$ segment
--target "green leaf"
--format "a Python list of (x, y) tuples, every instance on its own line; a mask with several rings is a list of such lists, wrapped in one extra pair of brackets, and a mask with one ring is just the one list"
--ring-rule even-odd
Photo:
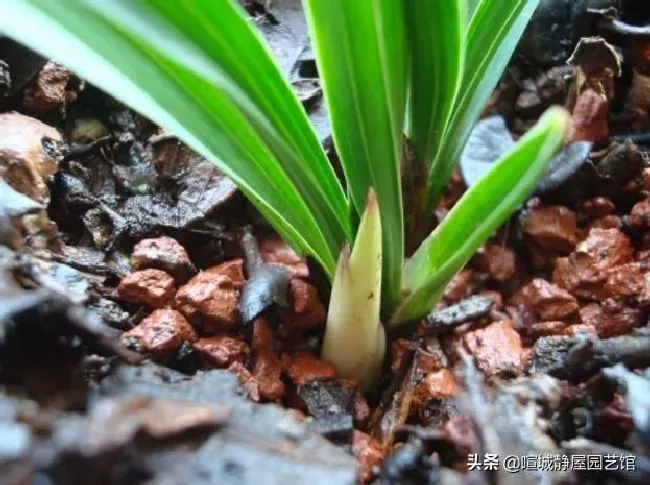
[(465, 193), (438, 227), (424, 242), (405, 266), (405, 283), (408, 296), (393, 316), (392, 323), (394, 325), (423, 316), (435, 305), (447, 284), (477, 250), (529, 195), (546, 171), (549, 161), (563, 145), (570, 121), (569, 115), (563, 108), (553, 107), (544, 114), (536, 126), (532, 129), (507, 153), (502, 156), (485, 176)]
[(360, 214), (363, 210), (366, 194), (371, 186), (376, 190), (381, 214), (383, 230), (383, 278), (385, 299), (391, 304), (399, 299), (404, 248), (403, 219), (399, 167), (401, 152), (405, 105), (407, 61), (404, 0), (304, 0), (309, 27), (333, 129), (333, 137), (346, 177), (352, 202)]
[(428, 213), (437, 201), (466, 142), (472, 129), (505, 69), (528, 22), (537, 7), (539, 0), (480, 0), (470, 20), (466, 36), (467, 53), (465, 63), (464, 78), (453, 108), (453, 115), (430, 170), (428, 181), (426, 201), (423, 207)]
[(375, 194), (371, 189), (351, 255), (348, 247), (344, 248), (341, 254), (333, 283), (322, 350), (322, 358), (334, 364), (338, 376), (356, 379), (364, 390), (368, 391), (374, 388), (380, 375), (386, 349), (385, 332), (380, 320), (381, 279), (382, 271), (382, 230), (381, 219)]
[(311, 254), (322, 263), (329, 274), (333, 274), (337, 252), (352, 233), (345, 197), (298, 100), (238, 4), (230, 0), (216, 2), (160, 0), (94, 2), (67, 0), (26, 0), (0, 3), (0, 30), (40, 52), (68, 66), (85, 78), (177, 135), (198, 152), (214, 162), (241, 187), (244, 192), (284, 237), (297, 249)]
[(465, 32), (467, 13), (466, 0), (424, 1), (418, 0), (406, 0), (410, 57), (409, 94), (413, 102), (408, 105), (407, 118), (408, 132), (418, 162), (428, 167), (439, 144), (452, 113), (452, 108), (461, 85), (465, 53)]

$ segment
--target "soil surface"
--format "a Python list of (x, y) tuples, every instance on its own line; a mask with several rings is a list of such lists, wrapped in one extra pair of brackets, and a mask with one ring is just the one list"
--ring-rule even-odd
[[(638, 2), (546, 0), (542, 3), (484, 112), (431, 220), (440, 222), (460, 196), (553, 104), (563, 104), (572, 112), (571, 138), (529, 200), (475, 255), (446, 289), (442, 302), (424, 319), (390, 337), (390, 352), (378, 395), (362, 395), (355, 381), (339, 378), (333, 366), (319, 358), (328, 300), (328, 285), (321, 271), (282, 242), (227, 177), (172, 136), (62, 67), (0, 36), (0, 483), (14, 485), (297, 483), (324, 484), (376, 483), (389, 484), (650, 484), (650, 99), (650, 14)], [(337, 170), (320, 84), (299, 0), (242, 1), (300, 97)]]

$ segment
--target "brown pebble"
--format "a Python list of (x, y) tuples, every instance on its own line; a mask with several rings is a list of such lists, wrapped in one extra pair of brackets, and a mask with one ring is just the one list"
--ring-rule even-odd
[(127, 347), (135, 348), (156, 358), (163, 358), (177, 350), (186, 342), (192, 343), (198, 341), (198, 335), (182, 314), (172, 309), (158, 309), (153, 312), (136, 327), (122, 335), (122, 341)]
[(514, 304), (522, 303), (528, 308), (536, 312), (544, 321), (560, 320), (578, 310), (579, 306), (577, 301), (569, 292), (557, 285), (540, 278), (536, 278), (523, 287), (514, 295), (512, 300)]
[(619, 301), (612, 299), (606, 299), (601, 304), (591, 303), (585, 306), (580, 309), (580, 316), (583, 323), (594, 327), (601, 338), (606, 338), (626, 334), (643, 324), (642, 313), (640, 309), (627, 307)]
[(260, 254), (263, 262), (271, 264), (280, 264), (289, 270), (294, 278), (306, 278), (310, 275), (306, 261), (302, 258), (289, 246), (280, 238), (275, 235), (269, 235), (258, 241)]
[(131, 264), (133, 268), (137, 270), (146, 269), (157, 269), (165, 271), (174, 276), (179, 283), (185, 282), (196, 270), (191, 262), (187, 253), (183, 247), (176, 239), (166, 236), (155, 238), (143, 239), (135, 245), (131, 258)]
[(358, 467), (357, 477), (359, 482), (364, 483), (368, 483), (373, 477), (378, 470), (384, 458), (381, 449), (380, 443), (367, 434), (355, 429), (353, 433), (352, 452), (357, 461)]
[(573, 296), (597, 301), (607, 297), (608, 293), (605, 283), (607, 270), (632, 261), (634, 250), (628, 237), (617, 229), (591, 229), (587, 238), (577, 246), (575, 251), (569, 257), (556, 259), (553, 275), (553, 281), (570, 292)]
[(535, 339), (545, 336), (562, 334), (570, 323), (563, 321), (546, 321), (536, 323), (531, 326), (531, 336)]
[(199, 339), (193, 346), (206, 363), (219, 367), (228, 367), (235, 362), (244, 362), (248, 356), (249, 352), (249, 348), (245, 341), (236, 338), (224, 335), (212, 337)]
[(70, 79), (70, 72), (62, 66), (51, 61), (47, 61), (42, 67), (35, 80), (34, 86), (25, 90), (23, 104), (27, 110), (37, 113), (44, 113), (66, 102), (67, 95), (66, 88)]
[(258, 402), (260, 399), (259, 385), (256, 379), (244, 366), (241, 362), (236, 361), (229, 366), (228, 371), (236, 376), (239, 384), (246, 392), (249, 399), (253, 401)]
[(573, 336), (579, 333), (588, 333), (597, 334), (597, 330), (593, 325), (585, 324), (574, 324), (566, 327), (562, 333), (562, 335)]
[(608, 114), (609, 116), (609, 104), (605, 95), (598, 93), (590, 88), (586, 88), (578, 97), (572, 115), (570, 128), (567, 143), (569, 143), (580, 140), (597, 142), (607, 139), (609, 135)]
[(246, 280), (245, 279), (243, 271), (243, 259), (237, 258), (212, 267), (205, 271), (208, 273), (225, 275), (231, 279), (235, 288), (240, 289), (244, 286)]
[(636, 262), (617, 266), (608, 270), (606, 274), (606, 288), (608, 296), (624, 299), (636, 297), (641, 298), (645, 288), (645, 277), (650, 264), (642, 262)]
[(549, 206), (531, 210), (525, 217), (522, 223), (522, 229), (525, 234), (531, 238), (541, 247), (548, 250), (566, 252), (570, 252), (575, 246), (578, 240), (577, 235), (577, 221), (575, 213), (563, 206)]
[(154, 269), (148, 269), (132, 273), (121, 280), (117, 288), (118, 295), (122, 299), (129, 302), (145, 304), (151, 308), (160, 308), (166, 305), (173, 297), (176, 291), (174, 279), (168, 274), (163, 271)]
[(270, 401), (279, 401), (284, 394), (285, 390), (284, 384), (281, 380), (282, 368), (282, 364), (275, 351), (274, 336), (272, 331), (267, 322), (262, 318), (257, 318), (254, 323), (252, 348), (254, 360), (252, 373), (258, 382), (260, 396)]
[(630, 213), (630, 222), (633, 226), (640, 227), (650, 227), (650, 197), (634, 205)]
[(481, 270), (486, 272), (494, 279), (501, 282), (506, 281), (512, 278), (516, 271), (516, 255), (512, 249), (500, 244), (487, 244), (478, 251), (474, 259), (476, 266)]
[(319, 298), (317, 289), (312, 285), (300, 279), (293, 278), (290, 283), (289, 288), (292, 304), (291, 310), (281, 312), (280, 319), (284, 332), (289, 335), (296, 336), (300, 336), (306, 331), (316, 328), (324, 324), (326, 319), (326, 310)]
[(522, 366), (522, 345), (520, 336), (514, 329), (511, 322), (507, 320), (501, 320), (493, 323), (483, 328), (468, 332), (462, 338), (464, 346), (469, 353), (473, 355), (477, 367), (487, 375), (492, 376), (503, 374), (517, 374), (521, 372)]
[(311, 381), (318, 380), (328, 380), (336, 377), (336, 370), (332, 364), (306, 352), (302, 352), (291, 355), (286, 354), (282, 356), (282, 367), (285, 374), (297, 385), (303, 385)]
[(194, 324), (200, 327), (205, 334), (213, 334), (230, 330), (239, 322), (239, 292), (235, 287), (232, 280), (227, 276), (204, 271), (195, 276), (186, 284), (179, 289), (174, 300), (174, 306), (180, 311)]
[(457, 394), (459, 387), (454, 374), (448, 369), (441, 369), (427, 374), (423, 381), (416, 387), (416, 401), (423, 403), (427, 400), (432, 399), (446, 399), (454, 397)]
[(623, 223), (620, 217), (612, 214), (608, 214), (597, 218), (589, 224), (589, 229), (619, 229), (623, 228)]
[(1, 113), (0, 118), (0, 177), (19, 192), (38, 202), (45, 203), (49, 202), (49, 195), (48, 182), (58, 169), (58, 159), (44, 150), (43, 141), (50, 140), (61, 143), (62, 137), (56, 129), (43, 123), (37, 119), (16, 113)]
[(607, 198), (601, 197), (595, 197), (585, 201), (583, 204), (584, 212), (593, 217), (599, 217), (611, 214), (616, 210), (615, 206), (611, 200)]

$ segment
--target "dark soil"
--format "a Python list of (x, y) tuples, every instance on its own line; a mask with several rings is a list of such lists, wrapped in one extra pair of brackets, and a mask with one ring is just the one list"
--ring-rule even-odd
[[(483, 247), (449, 285), (440, 306), (416, 326), (393, 335), (380, 393), (364, 397), (353, 380), (338, 378), (333, 366), (319, 358), (329, 292), (318, 266), (298, 256), (275, 235), (228, 178), (169, 134), (56, 64), (0, 37), (0, 483), (15, 485), (297, 483), (348, 484), (353, 482), (455, 484), (650, 484), (650, 120), (650, 14), (635, 1), (544, 1), (484, 113), (434, 215), (439, 222), (467, 188), (552, 104), (565, 104), (572, 113), (571, 140), (527, 203)], [(336, 167), (320, 85), (299, 0), (245, 1), (245, 5), (296, 89)]]

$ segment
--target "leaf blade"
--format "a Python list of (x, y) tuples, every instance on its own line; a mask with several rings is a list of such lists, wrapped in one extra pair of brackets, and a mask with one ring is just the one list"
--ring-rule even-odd
[(549, 109), (542, 117), (536, 126), (523, 137), (518, 142), (508, 153), (504, 154), (491, 170), (464, 195), (434, 232), (430, 235), (407, 263), (405, 269), (405, 285), (410, 294), (393, 317), (393, 325), (424, 315), (435, 303), (454, 274), (466, 263), (476, 250), (510, 215), (528, 196), (545, 172), (552, 157), (561, 147), (565, 139), (569, 124), (569, 115), (563, 108), (555, 107)]
[[(74, 69), (87, 79), (168, 128), (204, 156), (214, 161), (235, 181), (287, 239), (301, 251), (311, 253), (324, 265), (327, 272), (332, 274), (335, 266), (335, 255), (345, 239), (347, 214), (338, 214), (331, 204), (323, 204), (319, 197), (322, 193), (309, 177), (295, 180), (295, 167), (301, 163), (287, 140), (239, 87), (218, 65), (218, 60), (208, 58), (190, 50), (193, 55), (183, 59), (162, 53), (157, 47), (147, 43), (144, 33), (130, 30), (96, 9), (101, 3), (88, 2), (29, 0), (24, 2), (8, 2), (0, 5), (0, 26), (4, 32)], [(234, 3), (219, 3), (226, 11), (237, 14)], [(182, 47), (192, 46), (186, 38), (172, 37)], [(285, 93), (288, 107), (295, 96), (288, 88)], [(270, 76), (282, 77), (277, 68)], [(241, 35), (250, 38), (251, 32), (241, 31)]]
[(317, 61), (333, 131), (333, 137), (347, 180), (351, 201), (359, 214), (363, 212), (366, 194), (371, 186), (376, 190), (384, 231), (383, 243), (384, 265), (384, 294), (388, 302), (395, 302), (399, 297), (404, 246), (402, 203), (399, 169), (405, 106), (407, 57), (403, 4), (401, 0), (364, 0), (360, 1), (338, 0), (303, 0), (313, 45), (317, 53)]
[(418, 162), (428, 167), (450, 119), (457, 94), (461, 86), (465, 52), (465, 27), (467, 15), (466, 0), (431, 1), (407, 0), (406, 5), (410, 54), (409, 93), (414, 102), (409, 103), (407, 112), (409, 133)]
[(472, 129), (507, 65), (527, 24), (538, 5), (540, 0), (480, 0), (471, 17), (467, 32), (467, 53), (465, 67), (465, 75), (453, 109), (454, 113), (429, 172), (426, 199), (424, 207), (427, 212), (433, 207), (444, 187)]

